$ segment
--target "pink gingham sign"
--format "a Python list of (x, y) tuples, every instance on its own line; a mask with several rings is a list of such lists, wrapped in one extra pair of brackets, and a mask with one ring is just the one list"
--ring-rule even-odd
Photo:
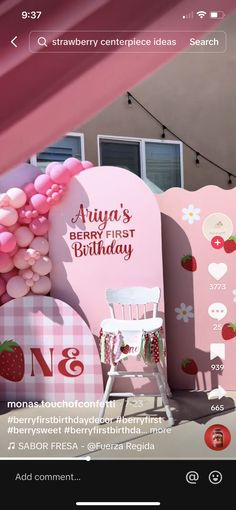
[[(10, 400), (37, 401), (41, 400), (56, 401), (94, 401), (101, 398), (103, 387), (101, 365), (98, 352), (94, 338), (84, 320), (67, 304), (57, 299), (41, 296), (31, 296), (12, 300), (0, 308), (0, 344), (7, 340), (14, 340), (20, 347), (15, 348), (13, 354), (0, 352), (0, 400)], [(21, 378), (16, 383), (14, 379)]]

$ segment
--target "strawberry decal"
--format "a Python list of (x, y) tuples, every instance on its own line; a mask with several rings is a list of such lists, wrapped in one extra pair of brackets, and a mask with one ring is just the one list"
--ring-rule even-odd
[(224, 242), (224, 249), (226, 253), (231, 253), (235, 251), (236, 249), (236, 236), (232, 236)]
[(222, 329), (222, 336), (225, 341), (230, 340), (236, 337), (236, 324), (234, 323), (225, 323)]
[(24, 357), (22, 349), (14, 340), (7, 340), (0, 344), (0, 376), (8, 380), (13, 382), (17, 382), (21, 381), (24, 375)]
[(193, 359), (187, 358), (183, 360), (181, 364), (181, 369), (182, 367), (183, 372), (189, 375), (196, 375), (198, 371), (198, 368), (196, 363)]
[(121, 346), (120, 349), (123, 354), (128, 354), (129, 352), (130, 347), (129, 346), (128, 344)]
[(181, 262), (182, 267), (187, 270), (191, 272), (193, 272), (197, 270), (197, 263), (195, 257), (191, 255), (186, 255), (182, 257)]

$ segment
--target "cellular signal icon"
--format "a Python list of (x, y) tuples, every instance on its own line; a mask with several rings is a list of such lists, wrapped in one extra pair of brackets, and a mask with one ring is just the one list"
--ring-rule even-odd
[(202, 19), (206, 16), (207, 12), (203, 11), (199, 11), (196, 13), (200, 18), (201, 19)]
[(187, 14), (182, 16), (182, 19), (193, 19), (194, 17), (194, 13), (192, 10), (191, 12)]

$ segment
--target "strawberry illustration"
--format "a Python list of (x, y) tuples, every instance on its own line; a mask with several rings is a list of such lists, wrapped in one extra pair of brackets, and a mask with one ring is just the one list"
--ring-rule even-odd
[(181, 262), (182, 267), (187, 270), (191, 272), (192, 272), (196, 271), (197, 267), (197, 263), (195, 257), (191, 255), (186, 255), (182, 257)]
[(224, 249), (226, 253), (231, 253), (235, 251), (236, 249), (236, 236), (232, 236), (224, 242)]
[(193, 359), (187, 358), (183, 360), (182, 359), (181, 367), (184, 373), (191, 375), (196, 375), (198, 371), (198, 368), (196, 363)]
[(123, 354), (128, 354), (129, 352), (129, 345), (127, 344), (123, 346), (122, 345), (120, 349)]
[(10, 381), (15, 382), (20, 382), (24, 375), (24, 357), (23, 352), (20, 346), (13, 340), (7, 340), (0, 344), (0, 376)]
[(224, 340), (228, 340), (232, 339), (236, 337), (236, 324), (234, 323), (225, 323), (222, 329), (222, 336)]

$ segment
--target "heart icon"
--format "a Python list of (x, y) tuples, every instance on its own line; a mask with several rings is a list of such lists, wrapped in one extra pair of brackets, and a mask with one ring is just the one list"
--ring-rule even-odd
[(226, 264), (224, 263), (212, 263), (208, 265), (208, 271), (212, 277), (218, 281), (226, 274), (227, 270), (228, 269)]

